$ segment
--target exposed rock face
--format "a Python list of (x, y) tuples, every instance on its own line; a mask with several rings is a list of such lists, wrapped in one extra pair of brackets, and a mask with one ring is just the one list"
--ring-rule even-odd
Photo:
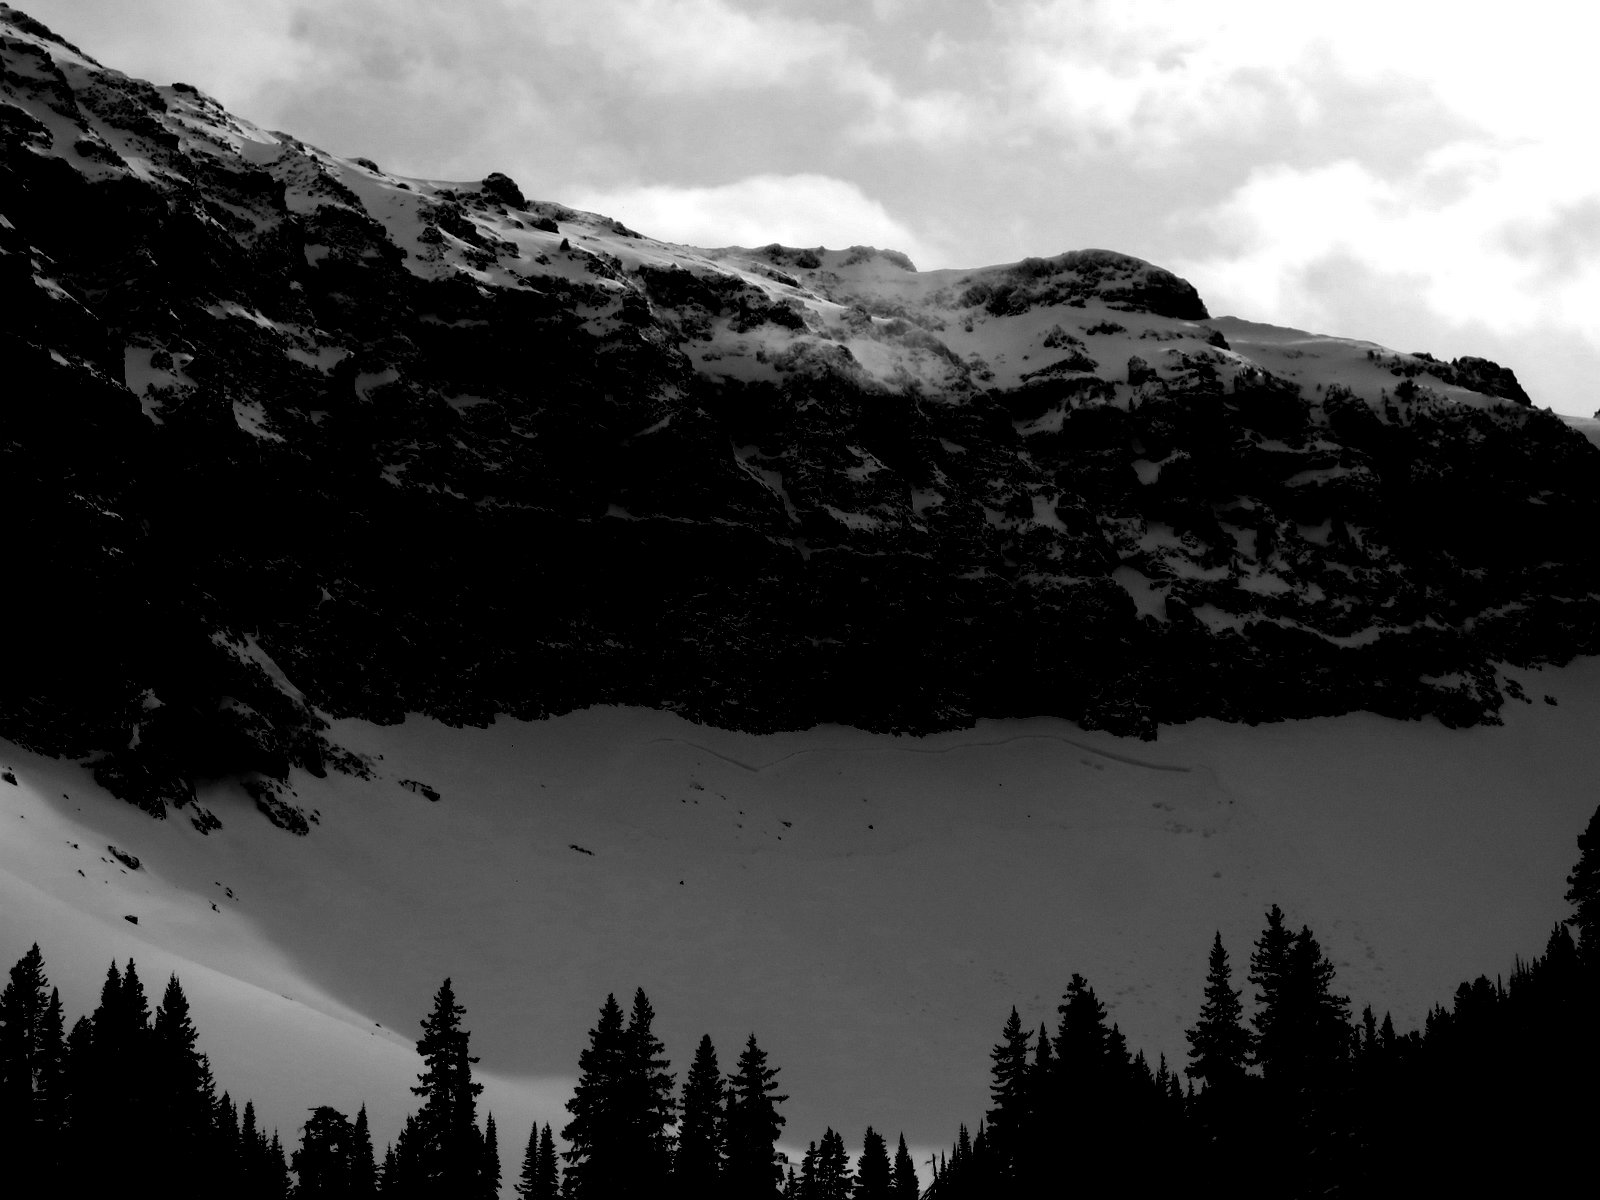
[(917, 272), (904, 256), (868, 248), (698, 251), (654, 242), (606, 218), (528, 200), (504, 174), (445, 189), (248, 126), (184, 84), (159, 89), (105, 69), (0, 5), (0, 299), (14, 316), (0, 331), (10, 385), (0, 413), (0, 470), (14, 626), (0, 683), (0, 734), (49, 752), (98, 757), (101, 779), (155, 812), (192, 803), (195, 778), (244, 774), (274, 821), (306, 828), (282, 786), (291, 768), (353, 767), (322, 736), (330, 714), (394, 721), (410, 710), (470, 723), (605, 702), (663, 706), (720, 725), (765, 730), (829, 721), (919, 731), (1005, 715), (1043, 712), (1142, 735), (1204, 715), (1251, 721), (1364, 709), (1462, 723), (1492, 720), (1502, 698), (1495, 668), (1600, 650), (1596, 555), (1600, 452), (1524, 396), (1510, 371), (1476, 358), (1450, 363), (1228, 319), (1213, 322), (1187, 282), (1131, 257), (1094, 249), (976, 271)]

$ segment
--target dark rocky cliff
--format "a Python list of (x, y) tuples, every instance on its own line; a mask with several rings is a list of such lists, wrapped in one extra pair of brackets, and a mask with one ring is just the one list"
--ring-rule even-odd
[(700, 251), (653, 242), (605, 218), (527, 200), (504, 175), (461, 186), (402, 179), (242, 123), (184, 84), (158, 88), (106, 69), (0, 5), (6, 73), (0, 91), (0, 350), (6, 366), (0, 445), (10, 635), (0, 673), (0, 735), (52, 753), (94, 757), (107, 784), (155, 812), (190, 801), (196, 778), (242, 775), (275, 820), (304, 827), (280, 786), (292, 769), (341, 765), (324, 718), (425, 712), (454, 723), (537, 716), (595, 703), (650, 704), (723, 726), (762, 730), (835, 722), (907, 732), (1038, 712), (1138, 735), (1202, 716), (1254, 721), (1362, 710), (1462, 724), (1492, 720), (1504, 698), (1496, 669), (1600, 650), (1596, 529), (1600, 452), (1523, 394), (1510, 370), (1477, 358), (1450, 362), (1209, 316), (1187, 282), (1128, 256), (1089, 250), (976, 271), (918, 272), (900, 255), (863, 248)]

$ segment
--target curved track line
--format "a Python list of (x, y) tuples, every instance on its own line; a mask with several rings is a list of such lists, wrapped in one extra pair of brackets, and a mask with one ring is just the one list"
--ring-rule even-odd
[(860, 747), (819, 747), (796, 750), (766, 763), (757, 765), (743, 761), (691, 740), (678, 737), (658, 737), (645, 744), (675, 743), (710, 755), (750, 773), (759, 773), (794, 758), (821, 753), (854, 754), (896, 752), (929, 755), (943, 755), (965, 750), (1001, 747), (1024, 741), (1053, 741), (1108, 760), (1149, 770), (1176, 773), (1192, 773), (1194, 767), (1154, 762), (1127, 755), (1100, 749), (1060, 735), (1048, 734), (1023, 734), (991, 741), (967, 742), (945, 747), (878, 746)]

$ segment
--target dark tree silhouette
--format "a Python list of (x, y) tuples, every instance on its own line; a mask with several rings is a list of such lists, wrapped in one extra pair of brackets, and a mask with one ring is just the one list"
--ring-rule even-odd
[(624, 1037), (625, 1065), (623, 1106), (629, 1137), (627, 1169), (631, 1177), (624, 1195), (659, 1197), (667, 1188), (671, 1174), (672, 1157), (671, 1128), (675, 1119), (674, 1080), (664, 1053), (664, 1044), (653, 1034), (654, 1010), (641, 987), (636, 992)]
[(560, 1194), (560, 1175), (552, 1128), (548, 1123), (542, 1129), (536, 1121), (531, 1130), (520, 1176), (514, 1190), (526, 1200), (555, 1200)]
[(786, 1120), (777, 1109), (789, 1097), (777, 1093), (779, 1068), (767, 1066), (767, 1057), (752, 1032), (728, 1081), (726, 1129), (726, 1191), (733, 1196), (762, 1200), (776, 1194), (783, 1179), (775, 1145)]
[(175, 974), (170, 976), (152, 1024), (149, 1050), (151, 1115), (163, 1141), (168, 1175), (175, 1192), (199, 1191), (218, 1166), (210, 1160), (214, 1139), (215, 1088), (208, 1058), (197, 1050), (198, 1035), (189, 1014), (189, 1005)]
[(864, 1133), (862, 1153), (858, 1164), (854, 1195), (856, 1200), (891, 1200), (893, 1184), (892, 1170), (885, 1139), (869, 1125)]
[(120, 973), (114, 962), (108, 969), (99, 1004), (90, 1018), (91, 1035), (80, 1062), (69, 1066), (74, 1088), (74, 1121), (70, 1136), (74, 1154), (95, 1153), (121, 1163), (126, 1170), (136, 1173), (155, 1169), (156, 1150), (137, 1123), (125, 1119), (128, 1112), (148, 1112), (151, 1090), (149, 1005), (135, 965), (131, 959)]
[(351, 1175), (350, 1194), (353, 1200), (369, 1200), (377, 1195), (378, 1183), (374, 1151), (366, 1108), (363, 1102), (352, 1127), (351, 1154)]
[(815, 1141), (809, 1143), (802, 1158), (798, 1182), (797, 1192), (801, 1200), (816, 1200), (819, 1195), (819, 1186), (817, 1177), (818, 1157), (819, 1151)]
[(894, 1200), (917, 1200), (920, 1190), (919, 1179), (902, 1132), (899, 1138), (893, 1169), (893, 1192)]
[(536, 1120), (531, 1127), (517, 1182), (513, 1185), (515, 1192), (526, 1200), (530, 1197), (538, 1197), (538, 1200), (547, 1200), (539, 1193), (538, 1174), (538, 1153), (540, 1129), (540, 1124)]
[(303, 1129), (300, 1147), (292, 1155), (291, 1166), (297, 1178), (293, 1200), (349, 1200), (353, 1183), (354, 1132), (348, 1117), (327, 1105), (313, 1109)]
[(553, 1200), (560, 1194), (561, 1181), (557, 1155), (554, 1145), (553, 1127), (547, 1123), (541, 1136), (536, 1180), (544, 1195)]
[(589, 1044), (579, 1054), (579, 1079), (566, 1106), (572, 1118), (562, 1132), (570, 1147), (562, 1154), (567, 1164), (565, 1184), (574, 1200), (603, 1200), (624, 1194), (625, 1168), (621, 1160), (630, 1146), (623, 1108), (625, 1102), (624, 1077), (627, 1052), (623, 1014), (613, 995), (607, 995), (596, 1026), (589, 1032)]
[(19, 1193), (46, 1188), (60, 1161), (62, 1132), (66, 1115), (66, 1051), (59, 994), (49, 988), (42, 954), (36, 942), (11, 969), (0, 999), (0, 1137), (12, 1148), (4, 1169)]
[(1029, 1035), (1023, 1029), (1018, 1012), (1014, 1006), (1002, 1031), (1002, 1040), (991, 1049), (990, 1107), (987, 1113), (991, 1149), (995, 1159), (998, 1179), (1008, 1182), (1015, 1180), (1016, 1159), (1029, 1125)]
[(830, 1127), (825, 1132), (817, 1149), (814, 1173), (817, 1200), (851, 1200), (853, 1178), (848, 1152), (841, 1136)]
[(502, 1178), (502, 1170), (498, 1144), (498, 1136), (493, 1114), (487, 1116), (482, 1138), (478, 1185), (478, 1194), (486, 1200), (498, 1200)]
[(1256, 943), (1251, 958), (1249, 980), (1257, 989), (1253, 999), (1258, 1009), (1251, 1020), (1255, 1030), (1253, 1058), (1269, 1078), (1288, 1057), (1286, 1043), (1293, 1035), (1283, 1023), (1285, 1008), (1280, 999), (1289, 969), (1289, 957), (1294, 939), (1284, 924), (1284, 913), (1275, 903), (1266, 914), (1266, 926)]
[(718, 1194), (723, 1175), (726, 1134), (725, 1086), (710, 1035), (702, 1035), (683, 1088), (682, 1112), (674, 1164), (675, 1194), (686, 1197), (712, 1197)]
[(1251, 1045), (1249, 1032), (1244, 1024), (1241, 993), (1231, 987), (1231, 968), (1218, 931), (1209, 956), (1203, 1003), (1196, 1026), (1186, 1031), (1190, 1062), (1184, 1073), (1207, 1087), (1226, 1090), (1237, 1086), (1244, 1080)]
[(1600, 808), (1597, 808), (1577, 840), (1581, 856), (1566, 879), (1568, 888), (1563, 898), (1573, 906), (1573, 914), (1564, 922), (1578, 932), (1578, 951), (1583, 960), (1593, 968), (1600, 969)]
[(436, 992), (431, 1012), (421, 1023), (423, 1034), (416, 1046), (424, 1064), (418, 1084), (410, 1090), (423, 1101), (416, 1117), (414, 1163), (400, 1162), (403, 1176), (411, 1166), (416, 1173), (407, 1177), (420, 1194), (462, 1197), (478, 1195), (483, 1166), (482, 1139), (476, 1124), (476, 1100), (483, 1087), (472, 1079), (472, 1065), (479, 1061), (469, 1053), (470, 1034), (460, 1025), (466, 1009), (456, 1001), (451, 983), (447, 977)]

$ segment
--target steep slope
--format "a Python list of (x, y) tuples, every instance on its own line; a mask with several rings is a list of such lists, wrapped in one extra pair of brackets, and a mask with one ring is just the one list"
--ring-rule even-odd
[[(73, 1010), (93, 1004), (109, 958), (136, 958), (147, 981), (180, 972), (222, 1086), (257, 1099), (265, 1117), (291, 1137), (312, 1104), (369, 1105), (380, 1141), (398, 1133), (417, 1065), (409, 1043), (441, 977), (454, 978), (505, 1144), (534, 1117), (560, 1125), (578, 1054), (605, 995), (646, 988), (679, 1077), (706, 1032), (727, 1061), (753, 1029), (784, 1073), (786, 1145), (802, 1147), (832, 1125), (855, 1143), (866, 1124), (941, 1147), (985, 1104), (990, 1050), (1013, 1003), (1031, 1025), (1050, 1022), (1071, 972), (1087, 975), (1134, 1046), (1182, 1063), (1214, 930), (1223, 933), (1238, 984), (1269, 903), (1312, 927), (1338, 967), (1338, 990), (1412, 1028), (1464, 978), (1508, 971), (1514, 955), (1538, 952), (1555, 919), (1600, 772), (1600, 660), (1516, 676), (1535, 703), (1509, 705), (1504, 726), (1459, 730), (1362, 714), (1250, 727), (1204, 719), (1166, 732), (1154, 745), (1041, 717), (913, 738), (828, 727), (779, 735), (723, 732), (650, 710), (595, 709), (540, 721), (455, 730), (421, 717), (390, 727), (341, 720), (331, 734), (371, 764), (372, 777), (290, 775), (296, 801), (318, 816), (312, 837), (293, 840), (259, 819), (236, 784), (205, 786), (200, 798), (225, 824), (210, 836), (109, 801), (81, 767), (0, 746), (17, 785), (0, 783), (0, 962), (8, 966), (35, 940)], [(141, 860), (130, 872), (107, 851), (110, 844)]]
[(1208, 316), (1188, 283), (1126, 255), (1087, 250), (972, 271), (916, 272), (902, 255), (868, 249), (690, 249), (643, 238), (609, 219), (527, 199), (503, 174), (465, 185), (403, 178), (249, 125), (185, 84), (157, 88), (103, 67), (14, 10), (0, 7), (0, 298), (21, 318), (0, 332), (11, 383), (0, 420), (0, 486), (15, 521), (7, 557), (30, 575), (0, 692), (0, 733), (45, 752), (99, 756), (99, 778), (153, 812), (190, 802), (197, 779), (243, 776), (276, 821), (306, 827), (283, 793), (289, 770), (340, 764), (326, 720), (425, 713), (453, 723), (536, 716), (604, 702), (650, 705), (726, 727), (763, 731), (833, 721), (872, 729), (939, 730), (1003, 715), (1051, 714), (1139, 736), (1207, 715), (1247, 721), (1361, 710), (1470, 723), (1494, 719), (1504, 699), (1496, 663), (1560, 662), (1596, 648), (1597, 450), (1527, 399), (1508, 370), (1475, 358), (1451, 362)]

